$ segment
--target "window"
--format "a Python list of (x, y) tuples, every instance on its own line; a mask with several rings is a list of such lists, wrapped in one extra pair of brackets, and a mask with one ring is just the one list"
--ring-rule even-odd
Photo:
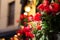
[(14, 25), (14, 14), (15, 2), (12, 2), (8, 4), (8, 27), (10, 25)]

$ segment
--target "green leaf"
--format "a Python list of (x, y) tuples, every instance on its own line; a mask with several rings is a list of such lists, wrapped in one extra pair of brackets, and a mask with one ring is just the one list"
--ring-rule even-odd
[(37, 30), (35, 28), (33, 31), (34, 34), (37, 34)]
[(46, 21), (43, 21), (42, 24), (42, 28), (44, 29), (48, 28), (48, 25)]
[(28, 19), (26, 18), (25, 17), (23, 21), (25, 22), (28, 22)]
[(36, 5), (38, 5), (39, 1), (40, 0), (36, 0)]

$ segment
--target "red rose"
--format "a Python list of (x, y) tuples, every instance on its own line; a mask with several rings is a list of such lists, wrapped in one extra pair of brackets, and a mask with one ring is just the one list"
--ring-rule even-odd
[(45, 6), (49, 5), (49, 1), (47, 0), (43, 0), (43, 3), (41, 3)]
[(48, 14), (50, 11), (49, 5), (45, 6), (42, 4), (41, 3), (38, 7), (38, 10), (47, 12)]
[(26, 37), (34, 38), (33, 37), (35, 36), (30, 32), (26, 32), (25, 35), (26, 33)]
[(30, 32), (30, 30), (31, 32), (30, 27), (24, 27), (23, 31), (24, 29), (24, 32)]
[(22, 34), (23, 34), (23, 29), (21, 29), (16, 32)]
[(40, 9), (38, 10), (43, 11), (45, 7), (45, 6), (49, 5), (49, 1), (47, 0), (43, 0), (43, 3), (38, 6), (37, 9)]
[(40, 30), (41, 30), (41, 26), (37, 26), (37, 29)]
[(60, 2), (60, 0), (57, 1)]
[(51, 3), (50, 6), (50, 10), (54, 13), (58, 12), (59, 10), (59, 4), (57, 3)]
[(33, 15), (29, 15), (31, 16), (28, 16), (28, 21), (32, 21), (33, 19)]
[(50, 10), (49, 5), (44, 6), (44, 4), (41, 4), (36, 8), (41, 11), (45, 11), (46, 13), (50, 13)]
[(22, 23), (25, 25), (28, 23), (26, 22)]
[(37, 12), (35, 16), (35, 21), (40, 21), (41, 19), (41, 15), (42, 17), (41, 13)]
[(22, 20), (24, 17), (22, 13), (20, 16), (20, 20)]
[(26, 17), (28, 16), (23, 14), (23, 17), (26, 18), (28, 18)]
[(20, 16), (20, 20), (24, 20), (22, 19), (27, 18), (27, 15), (21, 14)]
[(44, 6), (44, 10), (47, 14), (51, 12), (48, 4), (45, 8)]
[(44, 9), (44, 8), (43, 4), (40, 4), (37, 8), (38, 10), (43, 11)]
[(24, 27), (23, 31), (24, 30), (23, 32), (25, 33), (26, 37), (30, 37), (33, 38), (34, 36), (31, 32), (31, 31), (30, 27)]

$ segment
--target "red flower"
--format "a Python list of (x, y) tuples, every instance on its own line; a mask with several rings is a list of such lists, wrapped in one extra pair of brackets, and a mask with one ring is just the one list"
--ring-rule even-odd
[(35, 36), (30, 32), (26, 32), (26, 37), (34, 38), (33, 37)]
[(59, 10), (59, 4), (57, 3), (51, 3), (50, 6), (50, 10), (54, 13), (58, 12)]
[(41, 26), (37, 26), (37, 29), (40, 30), (41, 30)]
[(24, 29), (24, 32), (30, 32), (30, 30), (31, 32), (30, 27), (24, 27), (23, 31)]
[(57, 1), (60, 2), (60, 0)]
[(28, 18), (26, 17), (28, 16), (23, 14), (23, 17), (26, 18)]
[(41, 19), (41, 15), (42, 17), (41, 13), (37, 12), (34, 19), (36, 20), (34, 21), (40, 21)]
[(32, 21), (33, 19), (33, 15), (29, 15), (31, 16), (28, 16), (28, 21)]
[(43, 0), (43, 3), (41, 3), (45, 6), (49, 5), (49, 1), (47, 0)]
[(51, 12), (48, 4), (45, 8), (44, 6), (44, 10), (47, 14)]
[(25, 17), (24, 16), (22, 13), (20, 16), (20, 20), (21, 20)]
[(45, 11), (47, 13), (51, 12), (50, 11), (49, 5), (43, 6), (45, 5), (41, 4), (38, 6), (38, 9), (41, 11)]
[(41, 11), (45, 11), (43, 12), (49, 13), (50, 11), (49, 5), (45, 6), (42, 4), (41, 3), (38, 7), (38, 9)]
[(42, 11), (43, 11), (45, 6), (49, 5), (49, 1), (47, 0), (43, 0), (43, 3), (38, 6), (37, 8), (41, 10)]
[[(30, 27), (26, 26), (28, 27), (24, 27), (24, 28), (17, 31), (18, 34), (19, 32), (22, 36), (26, 36), (27, 38), (31, 37), (29, 38), (33, 38), (34, 36), (31, 32), (31, 31)], [(27, 40), (28, 40), (28, 39), (24, 39)], [(26, 35), (23, 35), (24, 34)]]
[(22, 34), (24, 33), (23, 30), (23, 29), (21, 29), (16, 32)]
[(31, 32), (31, 31), (30, 27), (24, 27), (24, 32), (27, 38), (28, 37), (33, 38), (34, 36)]
[(37, 8), (38, 10), (43, 11), (47, 13), (50, 13), (49, 2), (48, 0), (44, 0), (42, 4), (40, 4)]
[(27, 18), (27, 15), (21, 14), (20, 16), (20, 20), (24, 20), (22, 19)]
[(22, 23), (25, 25), (28, 23), (26, 22)]
[(37, 8), (38, 10), (43, 11), (44, 9), (44, 8), (43, 4), (40, 4)]

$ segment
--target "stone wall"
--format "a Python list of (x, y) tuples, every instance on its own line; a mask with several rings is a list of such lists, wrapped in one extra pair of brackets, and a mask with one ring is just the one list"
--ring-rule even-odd
[[(21, 7), (20, 0), (0, 0), (0, 30), (3, 30), (4, 28), (4, 31), (8, 29), (8, 31), (12, 29), (13, 30), (17, 28), (18, 28), (18, 22), (17, 24), (16, 20), (19, 19)], [(8, 4), (12, 2), (15, 1), (15, 10), (14, 15), (15, 13), (14, 18), (14, 25), (10, 26), (7, 26), (8, 20)]]

